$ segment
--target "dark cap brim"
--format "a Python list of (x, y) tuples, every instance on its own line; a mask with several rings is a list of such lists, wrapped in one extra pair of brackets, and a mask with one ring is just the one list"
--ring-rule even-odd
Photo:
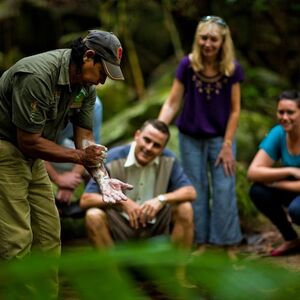
[(125, 79), (121, 70), (120, 66), (112, 64), (108, 62), (103, 59), (102, 60), (103, 66), (106, 73), (108, 77), (114, 80), (123, 80)]

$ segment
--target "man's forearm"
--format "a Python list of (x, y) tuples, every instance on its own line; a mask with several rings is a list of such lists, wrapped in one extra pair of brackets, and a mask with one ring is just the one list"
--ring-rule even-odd
[(98, 193), (83, 193), (80, 199), (80, 207), (84, 209), (86, 209), (94, 207), (103, 208), (101, 207), (105, 206), (105, 203), (102, 198), (102, 195)]
[(32, 134), (18, 129), (18, 144), (20, 149), (24, 155), (30, 158), (38, 158), (49, 161), (58, 162), (69, 162), (78, 164), (82, 164), (83, 162), (82, 158), (84, 154), (84, 150), (78, 149), (72, 149), (63, 147), (59, 145), (52, 141), (46, 139), (42, 137), (40, 133)]
[(196, 198), (196, 190), (191, 186), (186, 186), (181, 188), (180, 188), (172, 192), (167, 193), (163, 194), (165, 196), (166, 200), (165, 202), (169, 204), (174, 204), (187, 201), (194, 201)]

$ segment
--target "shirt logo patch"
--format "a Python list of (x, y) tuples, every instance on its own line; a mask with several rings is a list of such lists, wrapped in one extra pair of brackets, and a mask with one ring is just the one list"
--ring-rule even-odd
[(33, 101), (31, 104), (31, 111), (32, 113), (37, 112), (38, 105), (37, 101)]
[(87, 92), (83, 87), (75, 98), (70, 107), (71, 108), (80, 108), (82, 105), (83, 101), (87, 95)]

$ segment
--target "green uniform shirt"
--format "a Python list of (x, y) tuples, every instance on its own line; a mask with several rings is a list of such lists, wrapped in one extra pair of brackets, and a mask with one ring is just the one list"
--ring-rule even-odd
[(96, 91), (95, 86), (85, 87), (79, 86), (71, 90), (69, 75), (69, 65), (71, 53), (71, 49), (59, 49), (24, 58), (19, 61), (4, 73), (0, 79), (0, 139), (6, 139), (17, 146), (16, 127), (28, 132), (37, 133), (42, 132), (42, 136), (50, 140), (55, 141), (58, 132), (65, 127), (69, 119), (76, 125), (88, 129), (92, 129), (93, 115), (93, 109), (96, 96)]

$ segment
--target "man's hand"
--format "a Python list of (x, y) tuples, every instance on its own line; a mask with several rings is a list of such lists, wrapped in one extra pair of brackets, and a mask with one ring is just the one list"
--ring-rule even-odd
[(106, 157), (107, 148), (104, 146), (95, 144), (87, 140), (83, 140), (82, 142), (84, 150), (87, 156), (91, 158), (90, 163), (86, 163), (85, 166), (89, 171), (92, 176), (99, 186), (103, 197), (103, 201), (107, 203), (116, 203), (123, 200), (128, 200), (124, 193), (123, 195), (123, 190), (130, 189), (134, 187), (129, 184), (121, 182), (120, 180), (115, 179), (111, 179), (108, 174), (103, 163), (103, 161)]
[(156, 214), (161, 210), (163, 206), (161, 202), (157, 199), (159, 198), (154, 198), (144, 202), (142, 206), (141, 205), (142, 213), (140, 219), (141, 224), (145, 227), (147, 222), (150, 221), (155, 218)]
[(132, 189), (133, 189), (133, 186), (129, 184), (123, 182), (117, 179), (113, 179), (109, 177), (106, 171), (99, 168), (97, 169), (92, 170), (92, 176), (99, 186), (101, 193), (103, 197), (103, 201), (107, 203), (116, 203), (118, 202), (127, 200), (127, 196), (123, 193), (123, 190)]
[(57, 187), (64, 189), (64, 188), (69, 189), (74, 189), (82, 182), (82, 178), (80, 174), (75, 172), (65, 172), (63, 173), (58, 175), (55, 183), (59, 186)]
[(128, 215), (129, 219), (130, 226), (134, 228), (134, 229), (138, 229), (140, 226), (139, 220), (142, 213), (141, 206), (132, 200), (130, 199), (129, 199), (125, 202), (124, 202), (122, 206), (125, 213)]
[(62, 203), (67, 204), (69, 205), (71, 201), (73, 196), (74, 190), (70, 189), (59, 189), (57, 193), (56, 192), (56, 197), (55, 197), (58, 202)]
[(133, 189), (133, 186), (129, 184), (123, 182), (117, 179), (113, 179), (108, 177), (103, 177), (100, 183), (100, 187), (102, 192), (104, 202), (116, 203), (117, 202), (127, 200), (127, 196), (123, 193), (123, 190), (132, 189)]
[(103, 161), (106, 157), (107, 148), (104, 146), (102, 145), (92, 144), (84, 148), (84, 154), (82, 159), (83, 163), (83, 165), (87, 168), (97, 168), (101, 166), (103, 162)]

